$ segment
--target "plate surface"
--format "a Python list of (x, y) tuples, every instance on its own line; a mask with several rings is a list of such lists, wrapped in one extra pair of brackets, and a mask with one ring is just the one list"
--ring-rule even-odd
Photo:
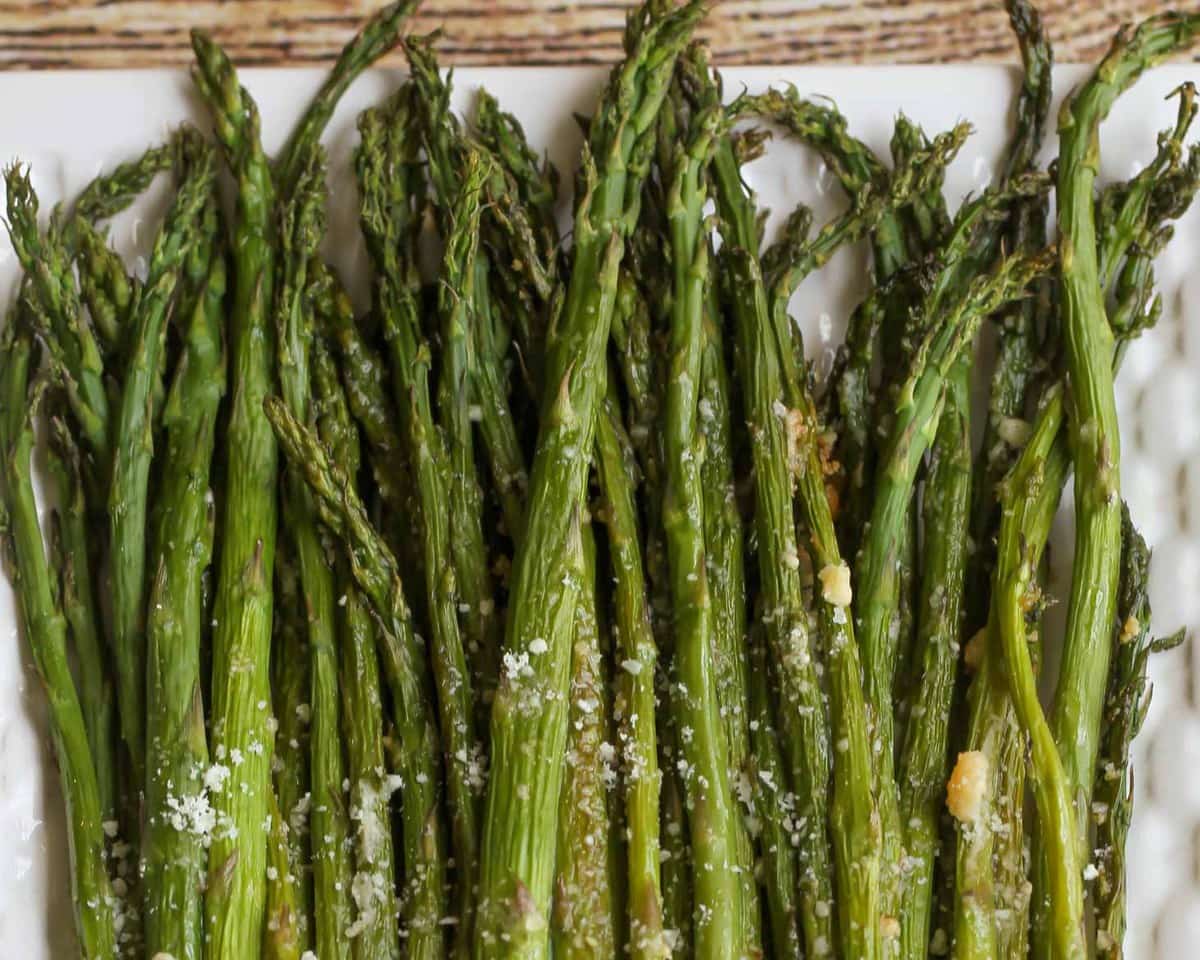
[[(1118, 383), (1124, 457), (1124, 491), (1139, 527), (1156, 548), (1151, 589), (1157, 631), (1200, 627), (1200, 544), (1193, 527), (1200, 524), (1200, 278), (1195, 269), (1200, 243), (1200, 209), (1191, 210), (1157, 268), (1165, 308), (1159, 326), (1129, 349)], [(1176, 960), (1193, 955), (1200, 933), (1197, 832), (1200, 822), (1200, 672), (1195, 669), (1197, 647), (1190, 641), (1180, 650), (1153, 660), (1156, 697), (1137, 747), (1137, 810), (1130, 842), (1130, 929), (1127, 945), (1130, 960)], [(65, 873), (65, 841), (57, 774), (47, 747), (40, 685), (18, 638), (11, 590), (0, 577), (0, 954), (37, 960), (75, 956)], [(60, 199), (72, 197), (101, 169), (130, 158), (184, 120), (206, 121), (184, 71), (0, 74), (0, 124), (3, 158), (29, 162), (45, 213)], [(978, 128), (946, 176), (951, 205), (988, 183), (1002, 157), (1018, 75), (1005, 67), (744, 68), (724, 70), (726, 93), (792, 81), (802, 93), (829, 95), (849, 118), (851, 130), (886, 157), (894, 116), (902, 110), (932, 133), (967, 118)], [(597, 69), (462, 69), (455, 74), (455, 107), (469, 110), (475, 90), (484, 85), (523, 121), (532, 143), (546, 149), (569, 183), (581, 137), (571, 114), (589, 111), (605, 73)], [(332, 193), (327, 255), (355, 280), (360, 306), (365, 296), (365, 255), (356, 227), (356, 194), (348, 165), (357, 111), (386, 95), (401, 74), (378, 70), (363, 77), (348, 93), (329, 129)], [(1175, 104), (1164, 99), (1179, 83), (1200, 74), (1195, 66), (1153, 70), (1120, 102), (1103, 129), (1103, 180), (1129, 177), (1152, 157), (1157, 132), (1174, 121)], [(792, 308), (819, 371), (826, 370), (849, 312), (860, 296), (868, 258), (862, 247), (845, 251), (799, 289)], [(772, 213), (772, 226), (800, 200), (810, 204), (821, 222), (845, 204), (832, 177), (812, 154), (778, 139), (746, 175)], [(260, 104), (266, 147), (276, 150), (323, 74), (312, 70), (246, 70), (242, 78)], [(141, 271), (167, 195), (161, 187), (112, 225), (115, 244)], [(1063, 599), (1071, 550), (1069, 493), (1052, 542), (1057, 595)], [(8, 306), (17, 273), (14, 253), (5, 236), (0, 241), (0, 304)], [(1055, 71), (1060, 95), (1085, 74), (1078, 67)]]

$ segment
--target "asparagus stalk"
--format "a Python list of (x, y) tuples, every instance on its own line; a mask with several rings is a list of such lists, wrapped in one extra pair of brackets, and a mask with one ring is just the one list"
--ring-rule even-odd
[(1070, 429), (1075, 463), (1075, 553), (1062, 664), (1051, 721), (1079, 826), (1076, 836), (1082, 840), (1094, 778), (1105, 683), (1112, 651), (1111, 625), (1115, 617), (1120, 558), (1120, 449), (1111, 360), (1113, 335), (1106, 318), (1103, 292), (1099, 282), (1093, 191), (1099, 152), (1098, 128), (1119, 94), (1135, 82), (1146, 68), (1192, 43), (1200, 29), (1200, 16), (1166, 13), (1150, 18), (1133, 31), (1121, 31), (1091, 79), (1074, 93), (1060, 114), (1060, 153), (1058, 163), (1058, 217), (1066, 365), (1073, 401)]
[(42, 539), (30, 470), (34, 441), (33, 419), (41, 402), (41, 387), (29, 385), (35, 358), (33, 339), (13, 312), (9, 317), (0, 345), (0, 469), (4, 497), (0, 523), (10, 575), (15, 586), (23, 630), (48, 699), (52, 735), (66, 802), (71, 858), (71, 885), (75, 927), (84, 960), (107, 960), (116, 955), (117, 944), (114, 926), (114, 896), (106, 868), (100, 797), (84, 719), (66, 652), (67, 624), (58, 602)]
[[(345, 932), (350, 925), (350, 869), (346, 841), (349, 830), (343, 786), (345, 768), (338, 721), (339, 697), (338, 665), (340, 658), (336, 620), (334, 578), (303, 476), (293, 469), (285, 472), (284, 518), (296, 552), (307, 622), (310, 690), (311, 853), (313, 868), (315, 942), (317, 954), (343, 960), (351, 954)], [(313, 334), (313, 311), (308, 296), (308, 265), (324, 233), (325, 167), (319, 146), (310, 153), (299, 172), (290, 198), (282, 205), (280, 226), (279, 277), (275, 313), (280, 390), (293, 416), (308, 419), (313, 405), (311, 381), (311, 345)]]
[[(386, 774), (383, 740), (383, 710), (375, 625), (367, 600), (356, 587), (347, 561), (339, 557), (335, 576), (340, 591), (338, 625), (341, 662), (342, 727), (346, 741), (350, 795), (349, 813), (354, 829), (353, 846), (356, 864), (350, 891), (356, 911), (355, 920), (344, 934), (351, 939), (355, 960), (397, 960), (400, 954), (399, 932), (394, 917), (394, 853), (389, 799), (399, 784)], [(357, 476), (361, 462), (358, 438), (333, 360), (323, 342), (314, 342), (312, 362), (321, 437), (350, 479)]]
[[(642, 185), (637, 154), (645, 151), (675, 60), (702, 8), (690, 3), (656, 16), (644, 8), (631, 18), (628, 60), (617, 69), (591, 127), (584, 159), (584, 183), (576, 213), (574, 263), (564, 309), (549, 340), (544, 371), (542, 412), (526, 515), (529, 521), (515, 560), (506, 645), (508, 663), (529, 663), (533, 676), (502, 676), (492, 710), (492, 770), (487, 793), (476, 949), (478, 956), (545, 957), (562, 770), (559, 761), (565, 744), (570, 641), (582, 567), (580, 526), (595, 418), (605, 385), (604, 358), (624, 237)], [(545, 644), (545, 654), (529, 650), (535, 640)]]
[[(1016, 458), (1016, 449), (1002, 438), (1008, 422), (1023, 417), (1027, 398), (1038, 363), (1039, 320), (1049, 307), (1045, 286), (998, 317), (998, 339), (981, 446), (981, 474), (973, 492), (973, 534), (977, 547), (970, 573), (974, 601), (969, 612), (972, 628), (988, 617), (985, 596), (994, 556), (993, 534), (998, 522), (997, 486)], [(1036, 8), (1026, 0), (1007, 0), (1006, 5), (1019, 44), (1024, 67), (1023, 82), (1016, 104), (1016, 121), (1006, 160), (1005, 179), (1009, 181), (1032, 170), (1041, 147), (1052, 90), (1052, 51)], [(1006, 228), (1010, 249), (1033, 250), (1044, 245), (1046, 237), (1047, 198), (1033, 197), (1015, 205)]]
[(129, 277), (119, 256), (110, 248), (101, 234), (84, 221), (76, 226), (78, 250), (77, 258), (81, 299), (86, 306), (95, 331), (108, 355), (119, 349), (123, 335), (122, 329), (129, 315), (137, 287), (136, 282)]
[(399, 41), (402, 24), (418, 5), (419, 0), (396, 0), (377, 11), (347, 44), (293, 131), (275, 168), (275, 180), (282, 196), (287, 197), (294, 191), (341, 97), (358, 76), (373, 63), (394, 48)]
[(48, 462), (56, 494), (57, 568), (60, 572), (62, 608), (70, 630), (70, 638), (79, 661), (79, 697), (96, 777), (101, 812), (106, 822), (115, 820), (117, 806), (116, 718), (113, 686), (102, 638), (102, 624), (90, 565), (95, 545), (88, 524), (81, 452), (63, 418), (53, 417), (51, 423), (51, 442)]
[(581, 535), (584, 559), (571, 655), (569, 731), (563, 787), (559, 803), (558, 844), (552, 928), (553, 956), (579, 959), (617, 954), (611, 906), (616, 892), (611, 889), (609, 863), (609, 822), (606, 793), (615, 773), (605, 752), (608, 729), (606, 679), (602, 657), (596, 593), (595, 539), (589, 533)]
[[(279, 809), (286, 846), (287, 864), (283, 885), (268, 888), (268, 926), (281, 906), (288, 910), (282, 943), (286, 946), (294, 937), (301, 950), (311, 949), (313, 930), (312, 904), (313, 892), (310, 846), (311, 791), (310, 786), (310, 659), (307, 643), (307, 623), (304, 613), (295, 548), (285, 535), (279, 543), (275, 572), (276, 615), (273, 621), (271, 682), (276, 723), (275, 751), (272, 759), (273, 795)], [(269, 846), (270, 865), (279, 857), (274, 837)]]
[(1048, 883), (1041, 895), (1049, 897), (1052, 905), (1047, 947), (1053, 957), (1086, 957), (1083, 922), (1082, 851), (1067, 772), (1037, 696), (1036, 681), (1024, 631), (1027, 596), (1069, 466), (1064, 437), (1060, 435), (1061, 397), (1056, 391), (1045, 409), (1004, 487), (993, 605), (995, 628), (1016, 713), (1031, 739), (1035, 794)]
[(898, 579), (894, 560), (902, 533), (916, 472), (937, 427), (944, 403), (943, 382), (984, 317), (1020, 294), (1028, 282), (1047, 271), (1048, 255), (1043, 253), (1032, 256), (1016, 255), (1004, 259), (993, 270), (976, 278), (962, 294), (937, 309), (938, 297), (931, 295), (923, 309), (934, 312), (920, 325), (929, 331), (916, 353), (910, 376), (899, 392), (895, 420), (876, 481), (876, 496), (868, 533), (857, 563), (856, 619), (863, 656), (867, 709), (874, 742), (882, 745), (875, 758), (880, 768), (880, 814), (883, 827), (883, 916), (897, 917), (899, 893), (896, 870), (903, 852), (892, 759), (893, 742), (892, 687), (897, 649), (891, 632), (898, 601)]
[(200, 822), (209, 809), (209, 801), (195, 771), (209, 765), (201, 682), (202, 578), (211, 560), (214, 513), (209, 485), (218, 409), (224, 390), (225, 374), (222, 335), (226, 279), (225, 254), (219, 248), (211, 254), (207, 282), (188, 322), (184, 347), (163, 414), (164, 439), (163, 464), (153, 525), (150, 586), (146, 627), (146, 716), (156, 718), (147, 743), (146, 829), (143, 847), (145, 940), (149, 955), (165, 952), (182, 960), (198, 960), (203, 954), (203, 888), (207, 865), (204, 829)]
[(743, 929), (742, 887), (736, 872), (740, 821), (730, 785), (728, 736), (721, 715), (714, 665), (714, 618), (709, 591), (700, 464), (703, 454), (699, 424), (699, 404), (708, 273), (708, 239), (702, 223), (705, 172), (719, 134), (722, 112), (719, 101), (706, 103), (693, 120), (686, 145), (677, 148), (667, 206), (674, 273), (669, 361), (664, 428), (667, 483), (663, 511), (673, 601), (675, 642), (672, 705), (678, 719), (696, 883), (695, 950), (700, 957), (740, 956), (755, 950), (754, 930)]
[(625, 819), (628, 831), (627, 852), (630, 955), (641, 960), (659, 960), (671, 954), (664, 937), (662, 893), (660, 885), (659, 780), (654, 682), (657, 651), (649, 616), (635, 496), (631, 443), (621, 427), (611, 385), (604, 414), (598, 419), (596, 457), (604, 503), (603, 518), (606, 525), (614, 579), (615, 629), (620, 660), (616, 713), (620, 728), (622, 771), (625, 794)]
[(155, 244), (144, 289), (139, 296), (130, 334), (130, 346), (113, 443), (113, 462), (108, 503), (110, 518), (110, 571), (113, 612), (112, 643), (116, 667), (119, 720), (136, 781), (143, 784), (146, 767), (146, 555), (150, 465), (153, 453), (153, 390), (157, 377), (171, 303), (212, 187), (215, 165), (211, 151), (195, 133), (185, 139), (186, 175)]
[[(452, 459), (444, 431), (436, 423), (429, 379), (431, 360), (429, 347), (422, 334), (416, 305), (406, 280), (406, 267), (396, 255), (404, 241), (398, 230), (403, 226), (387, 216), (383, 176), (391, 147), (385, 140), (380, 116), (369, 112), (360, 119), (362, 145), (357, 159), (363, 199), (362, 221), (376, 255), (377, 299), (391, 358), (393, 379), (413, 469), (419, 507), (426, 597), (432, 630), (433, 668), (438, 690), (437, 704), (446, 755), (456, 873), (456, 954), (468, 952), (475, 910), (474, 883), (478, 862), (478, 796), (481, 778), (472, 772), (480, 747), (474, 731), (472, 685), (458, 616), (462, 605), (483, 600), (464, 591), (455, 564), (453, 513), (467, 508), (454, 494), (465, 486), (454, 484), (458, 471), (470, 467)], [(443, 283), (458, 290), (465, 275), (470, 276), (485, 168), (471, 155), (455, 206), (443, 269)], [(477, 548), (487, 576), (486, 560), (481, 541)], [(477, 533), (479, 510), (470, 515)]]
[(143, 193), (158, 174), (171, 168), (175, 157), (173, 145), (169, 143), (150, 147), (138, 157), (94, 178), (76, 199), (72, 212), (73, 224), (67, 225), (69, 231), (80, 223), (89, 224), (115, 216), (129, 207), (139, 195)]
[(491, 322), (479, 309), (490, 271), (486, 255), (478, 247), (481, 214), (477, 197), (462, 210), (470, 208), (469, 223), (460, 222), (462, 198), (475, 193), (482, 186), (465, 187), (468, 180), (480, 179), (480, 185), (492, 177), (491, 163), (481, 155), (473, 161), (448, 107), (450, 84), (441, 82), (430, 39), (408, 39), (406, 46), (413, 72), (414, 103), (421, 120), (421, 130), (448, 249), (437, 299), (441, 352), (437, 381), (437, 421), (443, 435), (448, 461), (451, 550), (463, 614), (463, 628), (469, 648), (479, 651), (485, 671), (481, 679), (485, 701), (491, 693), (503, 626), (496, 615), (495, 596), (481, 524), (482, 500), (474, 454), (472, 407), (494, 418), (495, 397), (480, 405), (474, 395), (478, 328)]
[[(744, 529), (736, 496), (732, 431), (732, 400), (723, 327), (725, 320), (715, 276), (705, 279), (704, 306), (696, 427), (704, 450), (699, 465), (707, 581), (712, 612), (713, 670), (720, 714), (726, 734), (730, 783), (735, 795), (733, 802), (734, 850), (731, 866), (741, 888), (739, 907), (745, 942), (754, 950), (761, 947), (760, 907), (755, 871), (754, 844), (745, 818), (751, 813), (740, 809), (735, 796), (740, 792), (750, 752), (747, 625), (747, 601), (744, 560)], [(720, 106), (720, 87), (701, 45), (693, 44), (681, 65), (679, 86), (687, 89), (697, 125), (702, 120), (704, 108)], [(701, 194), (708, 194), (709, 171), (706, 166)], [(712, 237), (706, 232), (698, 241), (711, 245)]]
[(299, 890), (301, 886), (300, 878), (293, 872), (293, 860), (289, 838), (289, 826), (283, 818), (275, 790), (271, 789), (269, 800), (270, 825), (268, 833), (266, 918), (262, 954), (265, 960), (300, 960), (304, 946), (304, 938)]
[(302, 469), (323, 524), (343, 542), (354, 579), (369, 601), (380, 628), (378, 636), (385, 680), (390, 690), (400, 763), (403, 847), (408, 956), (428, 959), (446, 955), (440, 925), (445, 909), (445, 884), (440, 815), (437, 799), (439, 745), (428, 688), (429, 674), (424, 644), (415, 633), (394, 557), (370, 524), (353, 484), (341, 468), (331, 464), (328, 452), (312, 430), (301, 424), (278, 398), (268, 396), (263, 406), (289, 463)]
[(1132, 812), (1133, 771), (1130, 765), (1130, 746), (1140, 729), (1150, 705), (1153, 690), (1146, 673), (1150, 655), (1177, 647), (1184, 639), (1183, 630), (1164, 638), (1151, 639), (1149, 628), (1151, 618), (1147, 587), (1151, 553), (1131, 520), (1126, 506), (1123, 510), (1123, 542), (1122, 573), (1112, 670), (1108, 679), (1100, 760), (1097, 770), (1092, 817), (1096, 825), (1094, 866), (1099, 870), (1093, 900), (1097, 956), (1122, 958), (1125, 927), (1125, 845)]
[(240, 956), (249, 944), (262, 943), (266, 893), (265, 880), (270, 781), (269, 671), (277, 510), (277, 449), (260, 405), (273, 384), (274, 349), (269, 312), (273, 297), (275, 257), (272, 248), (274, 189), (259, 139), (258, 113), (251, 98), (239, 85), (231, 62), (205, 35), (193, 33), (193, 43), (197, 56), (196, 81), (214, 116), (215, 126), (237, 182), (237, 204), (231, 232), (233, 283), (228, 339), (231, 403), (224, 451), (226, 488), (219, 535), (220, 552), (213, 638), (212, 750), (215, 761), (224, 765), (242, 757), (234, 782), (216, 796), (214, 806), (221, 826), (210, 848), (205, 910), (206, 939), (211, 960)]
[(802, 956), (803, 952), (796, 899), (798, 885), (796, 856), (788, 826), (793, 822), (794, 798), (786, 789), (788, 777), (771, 705), (775, 694), (771, 681), (770, 659), (762, 629), (762, 615), (757, 614), (751, 629), (749, 682), (751, 752), (744, 775), (750, 782), (738, 790), (750, 793), (756, 817), (756, 832), (761, 855), (761, 871), (767, 909), (770, 956)]
[(43, 238), (37, 227), (38, 199), (32, 188), (27, 171), (14, 164), (5, 170), (9, 236), (22, 268), (29, 278), (37, 304), (30, 319), (46, 347), (51, 368), (64, 391), (89, 453), (97, 465), (100, 475), (106, 478), (110, 461), (109, 432), (109, 401), (103, 378), (103, 360), (93, 332), (82, 316), (76, 284), (62, 232), (56, 226)]
[(968, 364), (960, 358), (947, 383), (943, 412), (932, 446), (932, 458), (923, 499), (922, 517), (924, 533), (917, 644), (920, 660), (920, 685), (914, 699), (897, 775), (900, 808), (909, 867), (902, 896), (900, 956), (925, 958), (930, 940), (934, 884), (934, 860), (937, 850), (946, 775), (952, 701), (958, 665), (969, 535), (969, 515), (972, 474)]

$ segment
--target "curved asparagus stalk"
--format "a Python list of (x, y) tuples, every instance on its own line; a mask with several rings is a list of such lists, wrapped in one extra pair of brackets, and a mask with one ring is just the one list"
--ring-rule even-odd
[(113, 441), (113, 461), (109, 495), (112, 608), (112, 644), (116, 669), (120, 729), (129, 751), (135, 782), (144, 783), (146, 761), (145, 726), (146, 655), (145, 642), (146, 555), (150, 468), (153, 451), (153, 423), (152, 396), (157, 377), (171, 305), (186, 257), (196, 239), (202, 211), (209, 198), (215, 173), (212, 151), (195, 134), (187, 139), (187, 172), (155, 244), (144, 289), (139, 296), (130, 333), (130, 347)]
[[(338, 624), (341, 661), (342, 730), (345, 736), (350, 784), (349, 813), (354, 831), (355, 874), (349, 888), (357, 916), (344, 935), (352, 941), (355, 960), (398, 960), (400, 953), (399, 933), (394, 917), (394, 853), (391, 825), (390, 797), (399, 784), (387, 776), (383, 744), (383, 703), (378, 661), (376, 628), (368, 601), (357, 588), (347, 562), (340, 556), (334, 572), (340, 592)], [(320, 436), (349, 478), (357, 477), (361, 463), (358, 439), (332, 357), (319, 339), (313, 346), (312, 367)]]
[(203, 954), (203, 888), (207, 865), (204, 838), (195, 821), (208, 799), (193, 772), (209, 763), (201, 685), (202, 577), (211, 560), (214, 515), (210, 491), (210, 473), (219, 404), (225, 389), (223, 338), (226, 274), (223, 249), (211, 255), (208, 281), (188, 323), (184, 348), (163, 413), (164, 440), (163, 461), (154, 526), (151, 580), (146, 627), (147, 716), (155, 719), (147, 742), (146, 827), (143, 845), (145, 940), (150, 956), (163, 951), (182, 960), (198, 960)]
[(630, 213), (635, 213), (644, 164), (632, 162), (648, 150), (654, 121), (677, 56), (702, 8), (693, 2), (653, 17), (645, 7), (631, 18), (629, 57), (616, 71), (591, 127), (575, 228), (574, 265), (562, 314), (548, 341), (538, 442), (531, 478), (525, 535), (516, 555), (505, 656), (512, 662), (530, 663), (531, 676), (502, 677), (492, 712), (492, 770), (487, 794), (476, 950), (479, 957), (545, 957), (559, 797), (562, 783), (561, 757), (565, 740), (570, 640), (582, 566), (580, 526), (597, 409), (603, 397), (606, 376), (604, 353), (608, 338), (616, 282)]
[(16, 590), (23, 631), (48, 700), (52, 734), (64, 792), (71, 853), (71, 886), (76, 931), (84, 960), (108, 960), (116, 955), (117, 945), (114, 923), (114, 898), (106, 867), (103, 813), (84, 720), (68, 660), (67, 623), (59, 607), (41, 533), (30, 470), (34, 441), (33, 418), (40, 404), (40, 387), (29, 385), (34, 356), (33, 337), (22, 328), (14, 310), (9, 316), (0, 345), (0, 474), (3, 496), (0, 524), (9, 572)]
[(408, 956), (425, 959), (446, 955), (440, 924), (445, 912), (445, 883), (440, 816), (437, 798), (439, 745), (428, 688), (429, 672), (424, 644), (414, 631), (394, 557), (370, 524), (352, 481), (339, 466), (333, 465), (326, 450), (312, 430), (301, 424), (278, 397), (267, 397), (264, 402), (265, 412), (290, 463), (303, 471), (322, 522), (343, 543), (355, 581), (369, 601), (380, 628), (378, 637), (385, 680), (390, 689), (402, 776), (401, 795), (406, 880), (403, 895), (406, 904)]
[(1115, 617), (1120, 558), (1120, 443), (1112, 375), (1113, 334), (1106, 319), (1103, 291), (1100, 285), (1093, 194), (1099, 151), (1098, 128), (1119, 94), (1135, 82), (1145, 69), (1179, 49), (1189, 46), (1200, 32), (1200, 16), (1165, 13), (1149, 19), (1132, 31), (1121, 31), (1091, 79), (1073, 94), (1060, 115), (1060, 151), (1058, 163), (1058, 217), (1066, 367), (1074, 403), (1069, 423), (1075, 462), (1075, 554), (1061, 669), (1051, 720), (1079, 825), (1076, 838), (1082, 841), (1094, 778), (1105, 683), (1112, 649), (1111, 626)]
[(230, 411), (224, 452), (226, 492), (218, 536), (221, 544), (214, 614), (211, 717), (213, 757), (221, 764), (232, 762), (235, 750), (242, 759), (233, 784), (216, 795), (215, 809), (221, 826), (209, 850), (209, 878), (205, 903), (206, 940), (211, 960), (240, 957), (248, 944), (262, 943), (272, 735), (268, 723), (270, 712), (257, 706), (270, 702), (269, 667), (277, 513), (277, 446), (262, 412), (263, 398), (271, 389), (275, 359), (269, 311), (273, 298), (275, 260), (272, 248), (274, 193), (268, 163), (260, 145), (257, 107), (239, 84), (231, 62), (206, 36), (193, 33), (197, 64), (194, 76), (209, 107), (237, 183), (236, 213), (231, 232), (233, 287), (228, 330)]
[[(169, 170), (173, 164), (175, 151), (172, 143), (151, 146), (140, 156), (94, 178), (79, 195), (72, 210), (72, 220), (90, 224), (113, 217), (125, 210), (144, 192), (159, 173)], [(68, 223), (67, 230), (75, 229), (77, 224)]]
[[(1033, 256), (1015, 255), (1004, 260), (991, 271), (976, 278), (964, 292), (938, 308), (932, 295), (923, 310), (933, 311), (919, 326), (929, 331), (916, 353), (910, 375), (899, 392), (894, 425), (880, 464), (870, 528), (857, 562), (856, 616), (863, 659), (868, 716), (874, 740), (886, 745), (893, 743), (892, 685), (897, 650), (890, 631), (898, 600), (898, 580), (894, 561), (918, 467), (938, 424), (944, 402), (943, 383), (965, 346), (972, 340), (982, 318), (1022, 293), (1026, 284), (1047, 271), (1051, 253), (1044, 252)], [(883, 915), (896, 918), (899, 899), (896, 870), (903, 852), (891, 749), (883, 748), (876, 758), (880, 768), (880, 814), (883, 830)]]
[(345, 91), (364, 70), (396, 46), (403, 23), (418, 5), (419, 0), (396, 0), (374, 14), (345, 47), (294, 130), (276, 166), (275, 178), (282, 196), (287, 197), (293, 192), (337, 105)]
[[(1035, 793), (1042, 846), (1047, 865), (1048, 886), (1041, 895), (1048, 896), (1052, 905), (1048, 948), (1052, 957), (1071, 958), (1087, 956), (1083, 923), (1082, 848), (1072, 802), (1070, 781), (1037, 696), (1036, 682), (1025, 633), (1025, 603), (1070, 464), (1058, 416), (1044, 413), (1005, 484), (993, 605), (995, 629), (1003, 655), (1009, 690), (1020, 722), (1031, 738)], [(1056, 395), (1050, 402), (1057, 407), (1062, 399)]]
[[(338, 717), (340, 705), (338, 667), (340, 657), (336, 619), (334, 578), (303, 476), (291, 468), (285, 472), (284, 516), (296, 554), (306, 615), (309, 667), (311, 814), (311, 853), (313, 869), (314, 942), (318, 955), (343, 960), (351, 953), (345, 932), (351, 925), (350, 889), (351, 869), (347, 854), (348, 821), (344, 793), (345, 770)], [(309, 419), (313, 405), (310, 369), (314, 319), (309, 293), (308, 266), (324, 234), (325, 166), (319, 145), (305, 158), (281, 212), (278, 291), (274, 309), (281, 394), (294, 417)]]

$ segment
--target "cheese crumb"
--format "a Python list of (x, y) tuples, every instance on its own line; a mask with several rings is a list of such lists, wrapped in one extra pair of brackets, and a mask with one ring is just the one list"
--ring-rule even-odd
[(883, 938), (893, 940), (899, 938), (901, 930), (899, 921), (896, 917), (890, 916), (883, 916), (880, 920), (880, 928)]
[(1141, 624), (1136, 616), (1130, 615), (1123, 624), (1119, 639), (1120, 644), (1127, 643), (1137, 637), (1141, 631)]
[(988, 785), (989, 765), (987, 756), (978, 750), (959, 753), (956, 764), (947, 784), (947, 806), (951, 814), (962, 823), (974, 823), (981, 814)]
[(818, 575), (822, 585), (822, 598), (836, 607), (848, 607), (852, 601), (852, 592), (849, 568), (843, 561), (835, 565), (829, 564), (822, 568)]

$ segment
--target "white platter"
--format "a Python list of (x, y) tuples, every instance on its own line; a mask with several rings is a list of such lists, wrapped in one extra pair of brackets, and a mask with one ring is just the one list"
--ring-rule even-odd
[[(1136, 521), (1156, 550), (1152, 578), (1155, 625), (1162, 634), (1180, 625), (1200, 629), (1200, 286), (1200, 208), (1180, 221), (1176, 238), (1157, 266), (1165, 310), (1159, 326), (1130, 350), (1118, 382), (1124, 454), (1124, 490)], [(1200, 936), (1200, 831), (1200, 670), (1196, 670), (1197, 648), (1192, 642), (1153, 663), (1156, 698), (1137, 748), (1137, 801), (1130, 847), (1130, 931), (1127, 944), (1130, 960), (1183, 960), (1194, 955)], [(75, 956), (65, 873), (65, 844), (57, 776), (44, 736), (44, 713), (38, 681), (18, 640), (11, 590), (0, 577), (0, 956), (40, 960)], [(0, 74), (0, 159), (29, 161), (45, 213), (59, 199), (73, 196), (98, 171), (135, 155), (184, 119), (204, 123), (204, 114), (183, 71)], [(847, 114), (853, 132), (885, 155), (894, 117), (901, 109), (932, 132), (968, 118), (978, 129), (948, 173), (947, 194), (952, 204), (986, 185), (1003, 153), (1018, 74), (1002, 67), (943, 66), (890, 68), (745, 68), (724, 70), (727, 94), (788, 80), (804, 93), (830, 95)], [(603, 75), (599, 69), (464, 69), (456, 72), (456, 108), (469, 108), (475, 90), (484, 85), (522, 120), (533, 143), (546, 149), (565, 175), (571, 170), (580, 141), (572, 111), (589, 112)], [(1153, 70), (1121, 101), (1103, 130), (1103, 179), (1126, 178), (1152, 157), (1157, 132), (1174, 120), (1175, 106), (1164, 99), (1182, 80), (1200, 78), (1200, 68), (1180, 66)], [(391, 90), (401, 74), (377, 70), (354, 84), (329, 128), (333, 192), (327, 254), (353, 276), (364, 276), (364, 257), (356, 226), (356, 196), (348, 167), (356, 113)], [(792, 311), (804, 328), (809, 351), (823, 369), (861, 289), (867, 254), (858, 248), (844, 252), (799, 290)], [(844, 203), (834, 181), (812, 154), (778, 141), (747, 176), (776, 219), (801, 200), (813, 206), (820, 222)], [(260, 104), (267, 148), (275, 150), (323, 74), (310, 70), (247, 70), (242, 78)], [(114, 240), (132, 258), (146, 255), (162, 204), (160, 191), (114, 223)], [(8, 305), (17, 270), (8, 237), (0, 235), (0, 305)], [(1055, 568), (1070, 569), (1069, 517), (1064, 514), (1056, 531)], [(1059, 95), (1084, 74), (1078, 67), (1055, 71)]]

